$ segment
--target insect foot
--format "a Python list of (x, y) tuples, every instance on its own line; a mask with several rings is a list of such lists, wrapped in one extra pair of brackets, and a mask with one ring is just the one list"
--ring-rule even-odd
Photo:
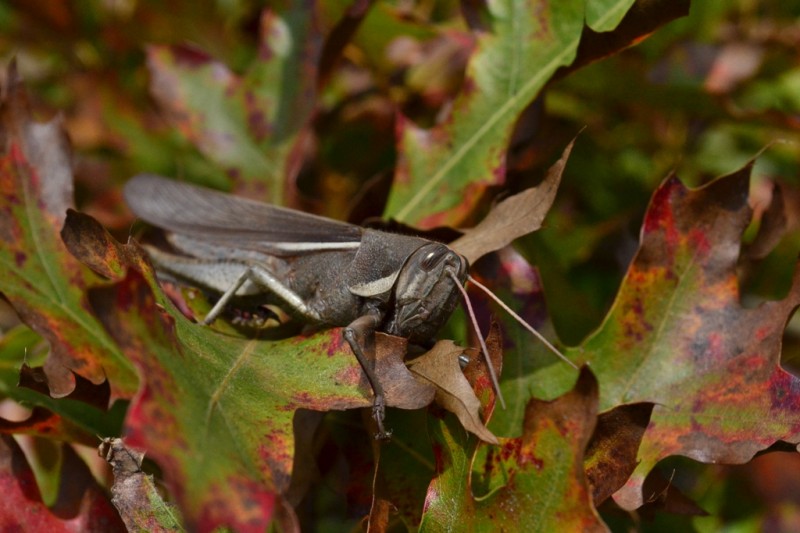
[(373, 419), (375, 420), (378, 427), (378, 431), (375, 435), (375, 439), (381, 441), (387, 441), (391, 439), (392, 433), (391, 429), (387, 431), (384, 426), (385, 410), (385, 400), (383, 395), (376, 395), (372, 409)]

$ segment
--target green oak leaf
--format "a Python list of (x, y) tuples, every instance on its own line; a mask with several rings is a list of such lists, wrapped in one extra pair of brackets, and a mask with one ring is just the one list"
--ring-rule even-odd
[(505, 178), (505, 153), (514, 122), (558, 68), (570, 64), (575, 56), (583, 26), (584, 9), (582, 0), (569, 0), (562, 2), (541, 2), (534, 0), (507, 0), (487, 4), (491, 30), (479, 36), (476, 49), (468, 65), (462, 91), (453, 104), (453, 111), (448, 121), (430, 131), (422, 130), (405, 119), (400, 122), (399, 161), (385, 216), (424, 227), (447, 225), (456, 226), (471, 212), (485, 187), (503, 182)]

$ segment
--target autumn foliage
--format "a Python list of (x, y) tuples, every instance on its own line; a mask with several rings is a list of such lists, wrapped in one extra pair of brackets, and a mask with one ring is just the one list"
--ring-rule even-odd
[[(198, 9), (190, 2), (102, 5), (14, 2), (0, 9), (0, 51), (8, 54), (0, 97), (0, 443), (0, 529), (38, 531), (263, 531), (267, 529), (345, 531), (564, 531), (741, 527), (790, 529), (800, 523), (796, 500), (800, 419), (800, 382), (792, 370), (797, 341), (791, 315), (800, 302), (796, 177), (800, 153), (791, 142), (797, 130), (796, 57), (785, 52), (792, 39), (777, 8), (755, 34), (757, 14), (711, 3), (690, 13), (688, 1), (519, 1), (399, 4), (329, 1)], [(141, 243), (163, 237), (132, 218), (119, 193), (126, 180), (140, 172), (159, 174), (334, 218), (446, 242), (470, 261), (471, 273), (562, 350), (563, 362), (484, 294), (468, 285), (481, 332), (458, 310), (427, 347), (379, 332), (375, 344), (375, 369), (387, 391), (389, 442), (375, 441), (371, 389), (340, 329), (309, 328), (253, 301), (241, 301), (210, 327), (199, 323), (217, 296), (158, 275)], [(704, 49), (699, 34), (724, 20), (729, 30)], [(254, 313), (266, 313), (270, 327), (241, 326)], [(492, 386), (488, 364), (499, 374), (504, 407)], [(477, 335), (485, 336), (490, 362), (478, 349)]]

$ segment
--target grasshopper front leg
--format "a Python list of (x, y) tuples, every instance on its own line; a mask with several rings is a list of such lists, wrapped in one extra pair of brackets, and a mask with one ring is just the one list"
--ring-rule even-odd
[(383, 424), (386, 404), (383, 388), (370, 362), (370, 358), (366, 356), (371, 350), (374, 354), (374, 340), (375, 332), (382, 319), (382, 314), (378, 309), (370, 308), (367, 313), (351, 322), (343, 331), (343, 336), (350, 346), (367, 377), (374, 394), (373, 405), (373, 415), (378, 427), (378, 432), (375, 436), (376, 439), (385, 440), (391, 438), (391, 430), (386, 431)]

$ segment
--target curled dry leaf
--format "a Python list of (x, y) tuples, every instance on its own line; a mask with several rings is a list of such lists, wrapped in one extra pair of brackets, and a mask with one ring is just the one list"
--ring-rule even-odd
[(404, 409), (418, 409), (429, 405), (434, 399), (436, 392), (435, 386), (414, 379), (413, 374), (406, 366), (404, 360), (408, 340), (381, 333), (376, 333), (375, 371), (384, 385), (384, 390), (387, 400), (387, 405)]
[(73, 256), (97, 273), (111, 280), (117, 281), (125, 277), (126, 263), (131, 260), (126, 255), (128, 248), (121, 246), (103, 227), (99, 222), (90, 216), (81, 213), (72, 209), (67, 209), (65, 222), (61, 232), (62, 241)]
[(113, 470), (114, 482), (111, 490), (113, 503), (125, 523), (128, 531), (139, 531), (160, 532), (183, 531), (176, 510), (162, 499), (151, 476), (144, 473), (141, 469), (144, 453), (127, 447), (120, 438), (108, 438), (103, 440), (98, 449), (98, 454), (107, 461)]
[(526, 190), (505, 199), (493, 207), (486, 217), (475, 228), (459, 230), (465, 234), (450, 244), (451, 248), (465, 257), (472, 264), (485, 255), (503, 248), (516, 239), (539, 229), (555, 198), (562, 175), (575, 141), (574, 139), (564, 150), (559, 160), (551, 166), (542, 182), (537, 186)]
[(486, 427), (480, 418), (481, 403), (461, 370), (458, 357), (465, 350), (450, 340), (441, 340), (436, 343), (432, 349), (422, 356), (409, 363), (409, 368), (414, 375), (436, 386), (436, 393), (435, 398), (437, 403), (455, 414), (465, 428), (486, 442), (493, 444), (498, 444), (498, 440)]
[[(441, 419), (427, 411), (392, 412), (392, 422), (395, 432), (391, 441), (382, 445), (374, 452), (378, 462), (372, 511), (370, 517), (370, 523), (382, 521), (388, 512), (385, 502), (390, 502), (392, 513), (402, 520), (409, 529), (415, 530), (419, 527), (424, 507), (424, 499), (439, 448), (436, 442), (431, 442), (430, 432), (421, 433), (421, 429), (432, 423), (438, 424)], [(496, 401), (496, 395), (482, 354), (476, 350), (463, 351), (459, 348), (459, 353), (453, 353), (451, 357), (456, 357), (461, 353), (468, 357), (469, 361), (462, 371), (480, 403), (483, 420), (488, 422), (492, 415)], [(496, 374), (502, 371), (503, 341), (498, 324), (493, 322), (485, 340)], [(465, 430), (462, 422), (448, 413), (445, 422), (456, 431), (465, 448), (473, 451), (484, 443)], [(465, 462), (471, 462), (472, 455), (466, 451)]]

